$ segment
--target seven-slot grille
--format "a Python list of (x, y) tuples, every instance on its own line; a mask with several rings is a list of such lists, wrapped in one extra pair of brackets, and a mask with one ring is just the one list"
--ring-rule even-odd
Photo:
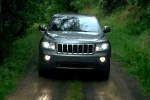
[(70, 54), (93, 54), (95, 50), (95, 45), (93, 44), (57, 44), (57, 53)]

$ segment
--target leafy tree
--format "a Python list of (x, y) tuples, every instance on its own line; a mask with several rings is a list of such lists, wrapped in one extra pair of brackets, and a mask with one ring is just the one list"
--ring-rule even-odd
[(72, 13), (78, 13), (78, 11), (82, 9), (86, 6), (88, 6), (94, 3), (97, 3), (97, 0), (52, 0), (50, 1), (51, 3), (51, 14), (58, 13), (69, 13), (67, 12)]
[(149, 0), (127, 0), (128, 4), (139, 5), (144, 7), (148, 6), (148, 2), (150, 2)]
[(100, 8), (104, 9), (105, 13), (109, 14), (110, 13), (116, 9), (120, 7), (124, 7), (127, 3), (127, 1), (125, 0), (100, 0), (99, 4)]
[(47, 5), (50, 3), (44, 0), (26, 0), (28, 1), (20, 0), (0, 0), (0, 35), (1, 39), (0, 37), (0, 62), (1, 64), (7, 54), (9, 53), (9, 48), (12, 43), (15, 39), (25, 35), (25, 30), (31, 26), (34, 24), (32, 23), (38, 22), (40, 20), (44, 19), (45, 15), (43, 14), (45, 13), (47, 9)]

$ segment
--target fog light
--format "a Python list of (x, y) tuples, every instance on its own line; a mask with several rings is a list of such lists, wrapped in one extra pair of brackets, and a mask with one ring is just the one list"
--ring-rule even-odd
[(50, 60), (51, 57), (49, 55), (45, 55), (45, 60), (48, 60), (46, 61)]
[(99, 58), (101, 62), (105, 62), (106, 60), (106, 58), (105, 57), (101, 57)]

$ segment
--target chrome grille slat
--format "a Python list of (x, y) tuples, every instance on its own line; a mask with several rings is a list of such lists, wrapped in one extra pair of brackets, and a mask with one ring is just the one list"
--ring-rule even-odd
[(61, 50), (63, 54), (63, 43), (62, 45), (62, 49), (61, 47), (62, 50)]
[(79, 44), (77, 44), (77, 55), (79, 52)]
[(84, 54), (84, 45), (82, 45), (83, 50), (82, 48), (82, 54)]
[(67, 55), (68, 53), (68, 43), (67, 45)]
[(74, 49), (72, 45), (72, 52), (73, 54), (73, 49)]
[(66, 54), (81, 54), (79, 55), (84, 54), (94, 54), (95, 48), (95, 44), (63, 44), (59, 43), (61, 44), (57, 44), (57, 53)]
[(87, 52), (88, 54), (89, 52), (89, 45), (88, 45), (87, 49), (88, 47)]

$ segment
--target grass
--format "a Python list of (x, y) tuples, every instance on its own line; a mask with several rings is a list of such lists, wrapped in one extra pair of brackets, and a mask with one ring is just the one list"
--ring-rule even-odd
[(142, 88), (142, 93), (143, 91), (146, 95), (150, 95), (150, 76), (150, 53), (150, 33), (149, 35), (150, 30), (149, 29), (143, 30), (142, 26), (136, 22), (135, 23), (135, 19), (129, 18), (124, 19), (120, 19), (117, 17), (121, 14), (118, 13), (116, 13), (112, 15), (101, 20), (101, 24), (104, 25), (108, 25), (110, 26), (112, 30), (111, 32), (107, 34), (108, 38), (109, 38), (112, 45), (112, 58), (115, 59), (120, 62), (125, 64), (126, 68), (125, 68), (127, 72), (141, 82)]
[(67, 83), (68, 89), (67, 91), (66, 89), (66, 95), (64, 99), (65, 100), (82, 100), (82, 83), (80, 81), (74, 80), (75, 81), (71, 81)]
[(27, 64), (29, 63), (31, 58), (37, 53), (39, 38), (40, 40), (41, 35), (37, 29), (37, 25), (34, 25), (33, 27), (26, 31), (29, 33), (28, 35), (13, 42), (12, 46), (10, 50), (11, 50), (7, 58), (5, 58), (5, 61), (3, 65), (1, 66), (0, 67), (0, 100), (3, 100), (5, 96), (9, 93), (10, 93), (10, 91), (14, 89), (17, 83), (17, 80), (23, 75), (24, 69), (25, 69)]

